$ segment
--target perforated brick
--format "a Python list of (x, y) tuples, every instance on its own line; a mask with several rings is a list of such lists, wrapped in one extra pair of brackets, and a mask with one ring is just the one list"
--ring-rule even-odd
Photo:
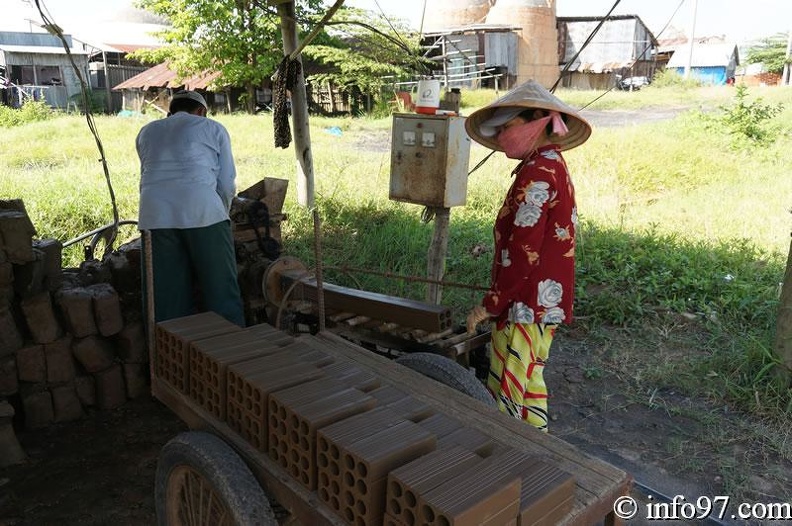
[(366, 392), (374, 390), (380, 386), (381, 382), (380, 377), (372, 371), (363, 368), (346, 360), (340, 360), (323, 367), (323, 368), (328, 377), (334, 378), (348, 386)]
[(410, 526), (387, 514), (385, 514), (383, 518), (383, 526)]
[(304, 404), (284, 405), (287, 414), (286, 423), (286, 432), (290, 445), (285, 467), (290, 474), (303, 485), (312, 490), (316, 488), (317, 471), (316, 466), (316, 432), (322, 427), (374, 408), (376, 404), (376, 400), (356, 389), (350, 388), (341, 390), (315, 401), (308, 401)]
[(226, 393), (227, 369), (231, 365), (274, 354), (283, 346), (293, 342), (293, 338), (267, 325), (257, 325), (243, 330), (192, 342), (189, 351), (189, 396), (210, 413), (222, 421), (226, 420)]
[(495, 440), (490, 436), (480, 431), (467, 427), (461, 427), (439, 438), (438, 442), (440, 446), (458, 445), (481, 456), (487, 456), (491, 455), (495, 452), (496, 444)]
[[(267, 426), (268, 432), (267, 449), (269, 456), (286, 470), (289, 465), (292, 446), (290, 432), (293, 427), (294, 422), (289, 422), (290, 416), (294, 413), (293, 409), (302, 405), (322, 400), (347, 388), (336, 380), (327, 378), (322, 372), (323, 378), (273, 392), (269, 395), (267, 405)], [(299, 421), (296, 426), (299, 430)], [(307, 431), (307, 428), (299, 431)]]
[(465, 426), (458, 420), (443, 413), (437, 413), (419, 421), (418, 424), (425, 429), (433, 434), (438, 438), (439, 446), (442, 439)]
[(319, 368), (309, 364), (294, 364), (293, 359), (290, 355), (288, 362), (292, 364), (280, 367), (272, 363), (273, 368), (250, 375), (244, 371), (244, 367), (235, 365), (229, 368), (227, 390), (226, 421), (230, 427), (259, 451), (268, 451), (269, 438), (269, 395), (273, 392), (310, 383), (325, 377)]
[(574, 502), (575, 478), (568, 473), (540, 459), (536, 458), (528, 461), (521, 468), (519, 472), (522, 476), (522, 484), (519, 514), (516, 521), (518, 526), (551, 526), (557, 523), (571, 511)]
[(403, 523), (407, 526), (413, 526), (417, 523), (418, 511), (418, 496), (423, 494), (437, 487), (449, 479), (453, 478), (484, 461), (481, 457), (459, 446), (451, 446), (434, 451), (390, 472), (388, 476), (388, 482), (386, 504), (386, 512)]
[(379, 407), (369, 411), (365, 412), (324, 427), (317, 432), (316, 442), (317, 454), (318, 485), (317, 492), (321, 500), (340, 513), (341, 483), (341, 460), (346, 448), (350, 445), (362, 439), (394, 426), (405, 420), (387, 408)]
[(385, 406), (409, 397), (409, 396), (406, 392), (401, 390), (390, 384), (385, 384), (369, 392), (370, 396), (374, 397), (379, 401), (380, 405)]
[(154, 366), (156, 376), (165, 381), (178, 390), (186, 394), (188, 390), (188, 369), (189, 347), (190, 343), (195, 341), (242, 330), (242, 329), (214, 312), (206, 312), (200, 314), (164, 321), (157, 324), (155, 332), (155, 345)]
[(491, 457), (454, 477), (445, 481), (440, 485), (418, 496), (418, 523), (430, 526), (480, 526), (490, 522), (497, 517), (501, 524), (516, 519), (520, 508), (521, 476), (514, 474), (514, 456), (506, 454)]
[(424, 403), (408, 395), (407, 397), (385, 405), (387, 407), (400, 415), (407, 420), (414, 421), (416, 422), (427, 418), (436, 413), (436, 411)]
[[(348, 446), (342, 454), (341, 465), (341, 475), (342, 515), (353, 524), (369, 524), (381, 522), (384, 510), (388, 473), (434, 450), (436, 446), (436, 437), (412, 421), (404, 421), (390, 428), (371, 435)], [(345, 504), (351, 497), (353, 504)]]

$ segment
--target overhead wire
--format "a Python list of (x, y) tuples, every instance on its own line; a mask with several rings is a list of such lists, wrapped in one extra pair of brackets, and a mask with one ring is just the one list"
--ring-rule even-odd
[[(662, 35), (669, 26), (679, 10), (685, 2), (687, 0), (680, 0), (680, 1), (676, 8), (666, 23), (662, 28), (655, 36), (656, 38)], [(586, 104), (578, 108), (581, 110), (587, 108), (599, 100), (612, 91), (616, 87), (614, 85), (602, 93)], [(648, 50), (652, 47), (651, 39), (649, 43), (638, 56), (641, 57), (645, 55)]]
[(54, 23), (52, 16), (41, 0), (35, 0), (35, 4), (46, 30), (58, 38), (61, 42), (68, 58), (80, 83), (83, 106), (88, 127), (93, 136), (100, 155), (99, 162), (102, 163), (103, 171), (109, 193), (112, 209), (113, 217), (112, 230), (109, 236), (107, 236), (106, 253), (111, 249), (116, 239), (120, 222), (118, 208), (103, 144), (99, 136), (92, 113), (88, 86), (72, 55), (70, 47), (60, 27)]
[[(578, 51), (572, 59), (566, 63), (555, 83), (549, 91), (553, 92), (563, 78), (565, 71), (566, 73), (583, 50), (592, 40), (601, 27), (622, 0), (617, 0), (605, 16), (586, 39)], [(662, 35), (669, 26), (679, 10), (686, 0), (681, 0), (662, 29), (657, 33), (656, 37)], [(490, 152), (469, 171), (468, 176), (482, 167), (497, 151), (494, 150)], [(578, 109), (582, 110), (587, 108), (612, 91), (615, 86), (608, 89)], [(644, 56), (647, 51), (653, 46), (651, 39), (649, 43), (638, 56)]]

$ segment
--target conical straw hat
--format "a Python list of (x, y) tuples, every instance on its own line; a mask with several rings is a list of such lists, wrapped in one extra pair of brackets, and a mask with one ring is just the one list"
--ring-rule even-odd
[(496, 142), (496, 136), (482, 131), (482, 124), (489, 120), (499, 108), (515, 108), (515, 110), (532, 108), (556, 111), (566, 115), (566, 124), (569, 130), (567, 134), (562, 137), (554, 136), (552, 142), (559, 145), (561, 150), (567, 150), (583, 144), (589, 137), (591, 133), (591, 125), (579, 115), (577, 111), (563, 102), (536, 81), (530, 80), (514, 88), (492, 103), (474, 112), (466, 119), (465, 124), (468, 135), (477, 142), (493, 150), (503, 151), (502, 147)]

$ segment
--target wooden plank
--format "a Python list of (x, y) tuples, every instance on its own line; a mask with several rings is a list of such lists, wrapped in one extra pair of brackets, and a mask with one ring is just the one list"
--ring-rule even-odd
[[(442, 332), (452, 324), (451, 310), (446, 307), (373, 292), (345, 287), (325, 282), (323, 286), (323, 293), (326, 309), (351, 312), (385, 322), (394, 322), (406, 327), (411, 327), (429, 332)], [(286, 269), (279, 274), (281, 290), (292, 290), (291, 296), (318, 301), (318, 285), (316, 279), (307, 275), (303, 269), (292, 270)]]
[(258, 451), (230, 428), (199, 407), (191, 400), (157, 378), (152, 378), (152, 394), (187, 424), (191, 429), (209, 431), (222, 438), (241, 456), (264, 489), (275, 497), (276, 501), (290, 513), (301, 525), (332, 526), (346, 526), (345, 522), (323, 503), (319, 499), (317, 495), (300, 484), (265, 454)]
[(542, 433), (519, 420), (507, 416), (451, 388), (436, 382), (427, 382), (423, 375), (355, 345), (334, 334), (324, 332), (313, 337), (322, 343), (322, 350), (354, 361), (359, 365), (368, 367), (423, 402), (431, 405), (469, 426), (486, 434), (506, 446), (538, 455), (575, 476), (576, 480), (575, 502), (571, 513), (561, 525), (594, 524), (603, 520), (614, 520), (612, 505), (620, 495), (628, 495), (632, 482), (629, 474), (601, 460), (588, 456), (573, 446), (550, 434)]

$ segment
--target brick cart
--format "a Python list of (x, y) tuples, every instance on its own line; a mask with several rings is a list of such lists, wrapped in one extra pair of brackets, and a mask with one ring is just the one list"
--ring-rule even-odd
[(158, 520), (161, 525), (392, 525), (534, 525), (618, 523), (611, 510), (615, 499), (630, 492), (631, 478), (626, 472), (586, 455), (558, 438), (539, 432), (481, 402), (328, 332), (292, 336), (263, 323), (242, 330), (213, 314), (206, 313), (157, 324), (151, 358), (153, 394), (192, 428), (164, 447), (157, 469), (156, 495)]

